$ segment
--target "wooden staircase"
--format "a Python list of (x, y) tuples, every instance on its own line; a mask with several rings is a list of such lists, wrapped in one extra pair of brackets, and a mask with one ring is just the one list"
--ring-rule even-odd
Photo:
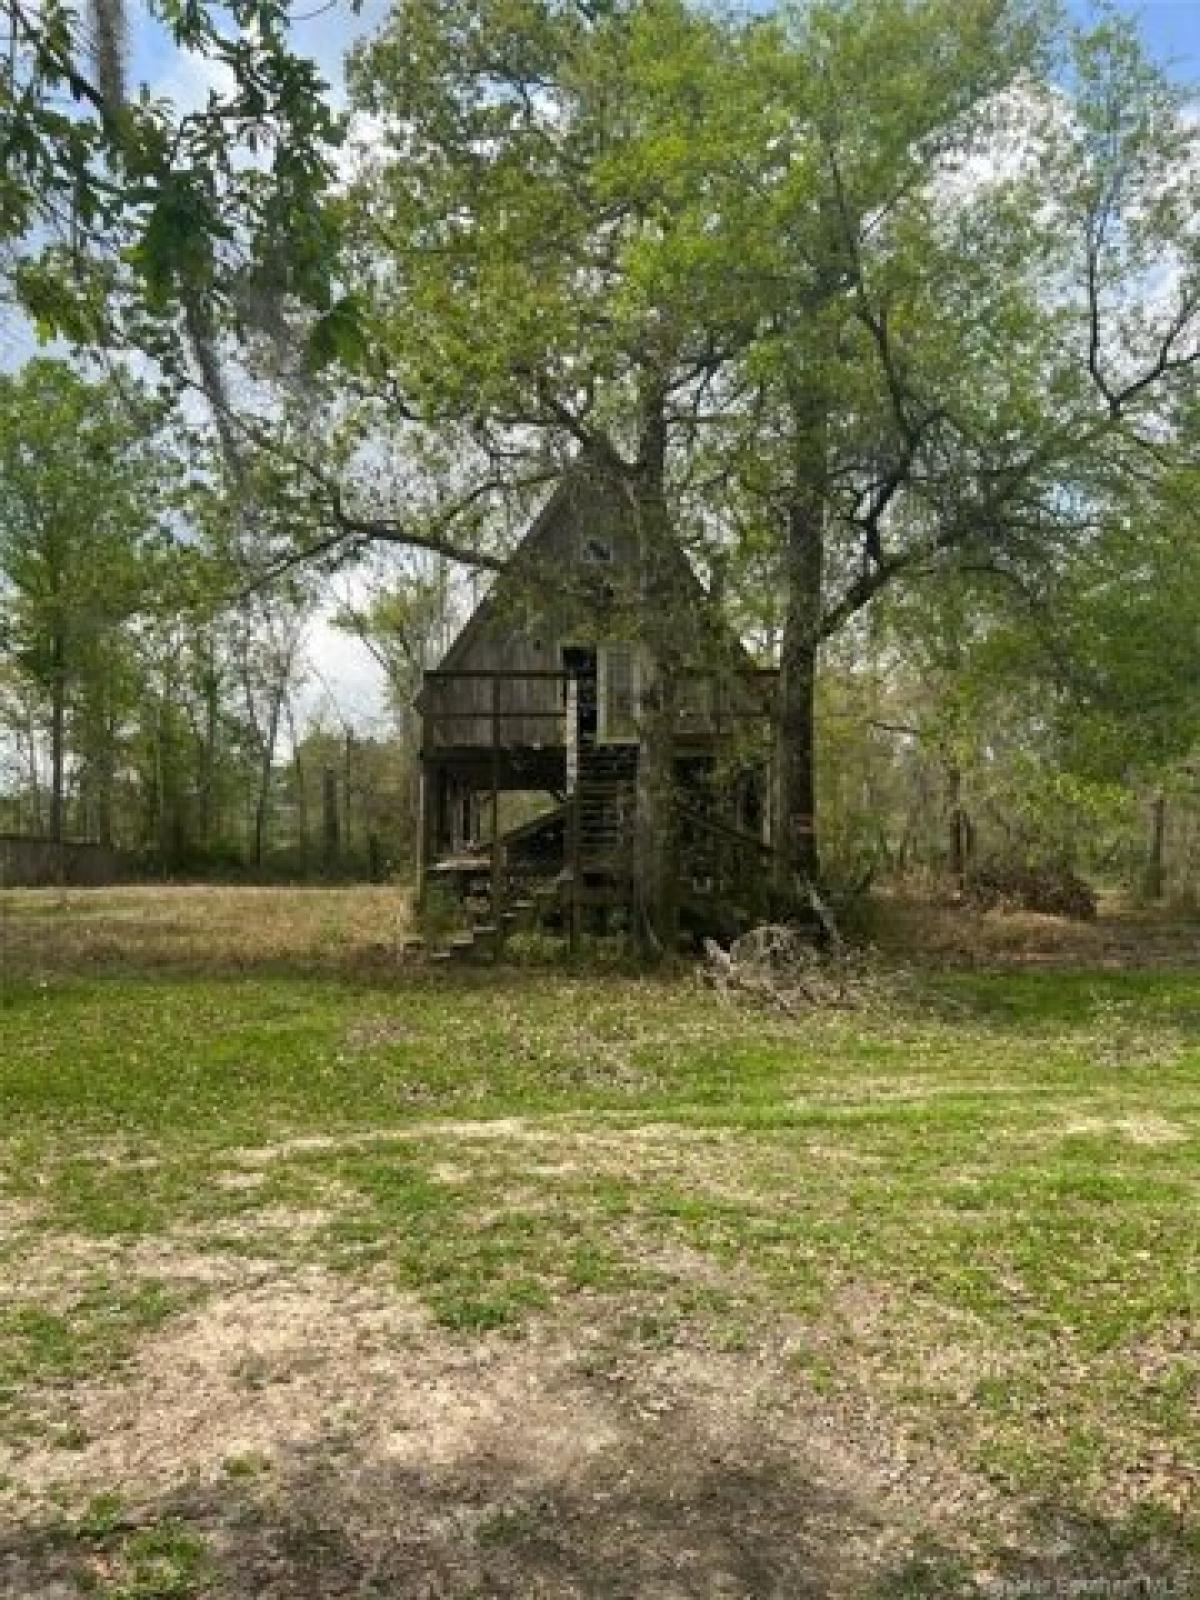
[(422, 936), (412, 936), (401, 943), (401, 955), (409, 959), (423, 958), (434, 964), (469, 964), (494, 961), (500, 956), (505, 941), (510, 934), (535, 928), (561, 899), (561, 887), (557, 882), (538, 886), (505, 902), (504, 908), (496, 918), (490, 910), (468, 921), (466, 925), (448, 936), (444, 942), (433, 946)]
[[(635, 784), (621, 772), (582, 772), (572, 801), (501, 836), (499, 871), (491, 871), (487, 903), (435, 949), (418, 937), (405, 941), (401, 954), (439, 964), (472, 964), (500, 959), (508, 935), (554, 921), (564, 928), (574, 947), (589, 916), (633, 905)], [(680, 802), (676, 808), (682, 866), (679, 894), (681, 925), (689, 933), (731, 939), (764, 921), (811, 921), (811, 907), (798, 904), (785, 887), (776, 848), (706, 812)], [(477, 846), (471, 859), (486, 871), (492, 864), (492, 845)], [(537, 844), (553, 836), (554, 856), (538, 857)]]

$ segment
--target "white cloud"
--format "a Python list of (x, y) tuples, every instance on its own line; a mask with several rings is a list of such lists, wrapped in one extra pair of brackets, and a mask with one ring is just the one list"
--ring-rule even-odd
[(387, 732), (391, 720), (385, 704), (385, 680), (381, 669), (364, 645), (350, 633), (332, 626), (331, 618), (334, 608), (331, 604), (321, 612), (310, 627), (306, 641), (305, 658), (310, 670), (297, 700), (297, 710), (302, 724), (322, 718), (352, 725), (358, 732)]
[(201, 109), (213, 93), (224, 98), (232, 92), (236, 82), (233, 72), (224, 62), (218, 62), (189, 51), (179, 50), (170, 58), (163, 73), (150, 82), (148, 86), (155, 97), (169, 100), (176, 110), (184, 113)]

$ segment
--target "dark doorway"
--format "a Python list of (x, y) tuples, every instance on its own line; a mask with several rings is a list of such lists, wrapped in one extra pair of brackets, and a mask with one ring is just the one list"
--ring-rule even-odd
[(566, 645), (562, 649), (562, 671), (577, 680), (578, 732), (581, 747), (592, 748), (596, 742), (598, 719), (597, 676), (597, 649), (593, 646)]

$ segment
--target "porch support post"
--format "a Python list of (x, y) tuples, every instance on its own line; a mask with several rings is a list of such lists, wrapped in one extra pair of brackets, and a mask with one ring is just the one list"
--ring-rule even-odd
[(504, 850), (501, 838), (499, 803), (500, 791), (500, 754), (497, 712), (498, 680), (492, 679), (491, 687), (491, 913), (496, 932), (494, 936), (496, 953), (499, 954), (503, 942), (505, 902), (504, 885), (505, 871)]
[(440, 768), (426, 758), (421, 759), (419, 775), (418, 806), (417, 871), (418, 906), (424, 908), (427, 898), (428, 874), (436, 856), (442, 784)]
[(574, 955), (580, 946), (582, 912), (581, 895), (582, 830), (580, 765), (579, 708), (580, 685), (578, 677), (573, 675), (568, 678), (566, 689), (566, 764), (567, 806), (564, 826), (565, 832), (564, 866), (567, 874), (569, 900), (566, 908), (569, 948)]

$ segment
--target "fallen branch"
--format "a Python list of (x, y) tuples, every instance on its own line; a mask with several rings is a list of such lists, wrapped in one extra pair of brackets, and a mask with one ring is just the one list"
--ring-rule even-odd
[(794, 1016), (825, 1009), (845, 1010), (860, 1009), (890, 1000), (890, 986), (866, 953), (848, 951), (830, 918), (825, 948), (816, 946), (808, 934), (786, 925), (769, 924), (753, 929), (725, 949), (713, 939), (706, 939), (700, 977), (727, 1002), (742, 996)]

